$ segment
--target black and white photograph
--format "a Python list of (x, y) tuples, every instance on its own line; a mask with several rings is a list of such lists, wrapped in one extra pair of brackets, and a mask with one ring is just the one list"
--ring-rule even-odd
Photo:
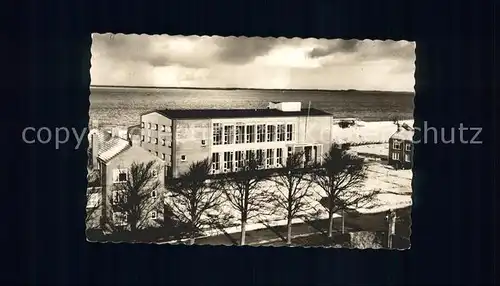
[(416, 42), (368, 39), (364, 40), (349, 39), (282, 38), (113, 34), (92, 34), (91, 56), (87, 203), (85, 220), (87, 242), (104, 242), (239, 246), (327, 247), (369, 249), (409, 249), (411, 232), (414, 82)]

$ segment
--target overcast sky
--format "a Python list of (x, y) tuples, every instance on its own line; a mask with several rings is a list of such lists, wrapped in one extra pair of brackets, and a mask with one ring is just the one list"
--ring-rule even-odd
[(414, 82), (415, 42), (373, 41), (269, 38), (173, 36), (164, 35), (160, 36), (111, 34), (93, 34), (91, 69), (91, 81), (93, 85), (155, 86), (162, 87), (225, 87), (291, 89), (347, 89), (370, 90), (414, 91)]

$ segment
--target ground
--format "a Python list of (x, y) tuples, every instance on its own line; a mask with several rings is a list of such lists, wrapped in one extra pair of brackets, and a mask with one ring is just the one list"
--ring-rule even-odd
[[(366, 231), (383, 232), (387, 231), (388, 225), (385, 219), (385, 213), (369, 214), (353, 214), (346, 215), (345, 222), (345, 231)], [(313, 227), (305, 223), (293, 225), (293, 238), (292, 243), (296, 246), (312, 246), (325, 244), (325, 237), (321, 235), (319, 229), (326, 231), (328, 223), (326, 219), (315, 222)], [(284, 237), (286, 236), (286, 226), (277, 227), (273, 230), (267, 229), (248, 231), (246, 237), (247, 244), (257, 246), (281, 246), (286, 244), (275, 232), (277, 232)], [(411, 220), (410, 216), (411, 206), (406, 208), (397, 210), (398, 219), (396, 223), (396, 235), (405, 238), (410, 238), (410, 231)], [(231, 240), (224, 235), (203, 238), (196, 240), (196, 244), (223, 245), (232, 245)], [(334, 219), (334, 227), (337, 234), (341, 229), (341, 218)], [(240, 233), (235, 233), (230, 235), (234, 241), (238, 241), (240, 237)]]
[[(349, 143), (354, 145), (372, 143), (370, 144), (379, 143), (384, 143), (388, 142), (389, 138), (397, 131), (396, 125), (391, 121), (382, 121), (378, 122), (367, 122), (363, 124), (363, 126), (356, 125), (348, 128), (341, 128), (338, 124), (334, 125), (332, 132), (333, 136), (333, 141), (337, 143)], [(413, 120), (405, 120), (400, 122), (401, 124), (405, 123), (409, 125), (409, 126), (413, 126)]]
[(385, 160), (388, 156), (389, 150), (389, 144), (387, 143), (382, 143), (378, 144), (369, 144), (356, 146), (352, 146), (350, 149), (361, 155), (365, 154), (368, 155), (373, 155), (374, 157), (385, 158)]

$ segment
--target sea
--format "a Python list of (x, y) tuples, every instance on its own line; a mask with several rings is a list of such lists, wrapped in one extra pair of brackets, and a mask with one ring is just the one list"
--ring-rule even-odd
[(266, 108), (270, 101), (283, 101), (302, 102), (303, 109), (309, 107), (324, 110), (333, 114), (334, 118), (356, 118), (362, 121), (388, 121), (396, 117), (402, 120), (413, 119), (413, 93), (376, 91), (358, 91), (354, 90), (340, 91), (308, 90), (267, 90), (245, 89), (184, 89), (150, 88), (108, 87), (91, 87), (90, 104), (90, 122), (98, 122), (99, 126), (113, 127), (117, 126), (121, 127), (135, 125), (139, 123), (140, 114), (148, 111), (162, 109), (199, 109), (203, 108), (224, 109), (259, 108)]

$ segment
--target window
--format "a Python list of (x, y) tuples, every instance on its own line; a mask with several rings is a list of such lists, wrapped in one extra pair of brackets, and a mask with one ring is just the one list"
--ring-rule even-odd
[(400, 150), (401, 148), (401, 142), (394, 140), (393, 143), (393, 148), (396, 150)]
[(163, 161), (164, 159), (165, 161), (165, 153), (162, 153), (161, 157)]
[(154, 124), (154, 129), (152, 130), (158, 130), (158, 124)]
[(206, 140), (201, 140), (201, 143), (204, 147), (206, 144)]
[(293, 135), (293, 124), (287, 124), (286, 129), (286, 141), (292, 141), (294, 140)]
[(145, 126), (145, 122), (141, 122), (141, 128), (144, 128)]
[(113, 215), (113, 221), (115, 225), (119, 226), (123, 226), (127, 225), (127, 213), (125, 212), (114, 212)]
[(245, 126), (243, 125), (237, 125), (236, 128), (236, 144), (240, 144), (245, 143)]
[(186, 161), (186, 155), (181, 155), (181, 161)]
[(277, 127), (277, 141), (285, 141), (286, 128), (284, 124), (279, 124)]
[(236, 159), (235, 166), (235, 170), (238, 170), (244, 166), (244, 151), (236, 151), (235, 154), (235, 161)]
[(156, 150), (155, 155), (156, 156), (160, 155), (159, 154)]
[(233, 144), (234, 140), (234, 126), (230, 125), (225, 125), (224, 128), (224, 144)]
[(126, 193), (124, 190), (120, 190), (116, 191), (113, 191), (112, 193), (111, 204), (114, 205), (118, 205), (126, 203), (127, 200)]
[(288, 151), (287, 149), (288, 153), (287, 152), (288, 156), (289, 157), (292, 155), (293, 151), (292, 147), (288, 147)]
[(213, 153), (212, 156), (212, 173), (218, 172), (220, 169), (220, 154), (218, 153)]
[(100, 197), (100, 193), (91, 193), (88, 195), (87, 204), (87, 208), (95, 208), (99, 206)]
[(267, 125), (263, 124), (259, 124), (261, 125), (257, 125), (257, 142), (264, 142), (265, 140), (265, 136), (266, 132), (265, 127)]
[(255, 141), (255, 125), (247, 125), (246, 128), (246, 143), (254, 143)]
[(141, 137), (141, 141), (144, 142), (145, 141), (145, 137), (143, 134)]
[(158, 144), (158, 138), (154, 138), (154, 144)]
[(166, 128), (166, 126), (164, 125), (161, 126), (161, 131), (164, 132), (165, 132)]
[(256, 152), (256, 160), (258, 165), (262, 165), (264, 162), (264, 150), (260, 149), (259, 148)]
[(156, 219), (157, 217), (157, 212), (155, 211), (151, 211), (150, 215), (151, 213), (151, 219)]
[(256, 151), (250, 150), (246, 150), (245, 153), (245, 155), (244, 159), (246, 163), (247, 164), (248, 164), (248, 160), (250, 160), (252, 158), (256, 159), (254, 158), (255, 152)]
[(157, 196), (157, 191), (155, 190), (154, 189), (151, 193), (151, 198), (156, 198)]
[(396, 152), (392, 153), (392, 159), (395, 160), (399, 160), (400, 158), (400, 154)]
[(219, 123), (214, 123), (213, 126), (213, 145), (221, 145), (222, 143), (222, 125)]
[(162, 139), (162, 146), (165, 146), (166, 144), (166, 139), (162, 138), (161, 141)]
[(127, 176), (128, 170), (126, 169), (116, 169), (114, 170), (113, 171), (113, 182), (116, 183), (126, 182), (127, 180)]
[(411, 143), (407, 143), (405, 146), (405, 150), (409, 152), (411, 151)]
[(278, 166), (283, 166), (283, 149), (279, 148), (277, 149), (276, 150), (276, 158), (277, 162), (276, 162)]
[(405, 161), (408, 162), (412, 161), (410, 159), (410, 155), (409, 154), (405, 154), (404, 158), (405, 156)]
[(274, 167), (274, 149), (267, 149), (266, 154), (266, 168), (270, 168)]
[(148, 137), (148, 143), (152, 142), (151, 141), (151, 137), (149, 135)]
[(276, 126), (272, 125), (267, 125), (267, 142), (274, 142), (276, 139)]
[(148, 123), (148, 129), (151, 129), (151, 123)]
[(223, 172), (229, 172), (233, 170), (233, 152), (229, 151), (228, 152), (224, 152), (224, 165)]

